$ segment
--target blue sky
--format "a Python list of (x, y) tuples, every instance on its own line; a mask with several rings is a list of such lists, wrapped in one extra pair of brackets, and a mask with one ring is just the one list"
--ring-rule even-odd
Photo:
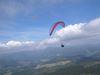
[(0, 0), (0, 41), (17, 40), (41, 40), (49, 37), (49, 30), (52, 24), (57, 21), (61, 20), (65, 22), (67, 24), (65, 25), (80, 23), (84, 23), (96, 18), (100, 17), (100, 0)]

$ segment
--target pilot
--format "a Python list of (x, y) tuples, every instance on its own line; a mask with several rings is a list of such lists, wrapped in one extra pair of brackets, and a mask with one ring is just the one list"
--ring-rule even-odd
[(61, 43), (61, 47), (64, 47), (63, 43), (62, 45)]

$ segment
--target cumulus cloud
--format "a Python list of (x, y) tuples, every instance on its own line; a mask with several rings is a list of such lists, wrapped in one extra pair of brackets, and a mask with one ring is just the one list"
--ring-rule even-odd
[[(69, 25), (68, 26), (56, 32), (56, 36), (65, 37), (67, 36), (68, 37), (68, 36), (73, 36), (82, 33), (82, 26), (85, 25), (86, 23), (74, 24), (74, 25)], [(69, 35), (67, 36), (67, 35)]]
[(18, 47), (20, 46), (31, 45), (35, 43), (32, 41), (27, 41), (23, 42), (19, 41), (9, 41), (5, 43), (0, 43), (0, 47)]
[(63, 28), (60, 30), (55, 32), (52, 37), (46, 39), (38, 42), (28, 41), (20, 42), (22, 41), (9, 41), (5, 43), (2, 43), (1, 41), (0, 46), (0, 51), (4, 51), (2, 50), (9, 51), (7, 50), (11, 51), (12, 49), (12, 52), (15, 48), (15, 51), (30, 50), (38, 50), (50, 48), (57, 48), (61, 47), (59, 46), (62, 42), (65, 46), (65, 48), (69, 47), (70, 46), (74, 48), (74, 47), (89, 48), (95, 48), (93, 49), (97, 48), (100, 49), (99, 44), (100, 46), (100, 18), (96, 18), (98, 19), (93, 20), (88, 23), (82, 23), (70, 25), (68, 25), (64, 28)]

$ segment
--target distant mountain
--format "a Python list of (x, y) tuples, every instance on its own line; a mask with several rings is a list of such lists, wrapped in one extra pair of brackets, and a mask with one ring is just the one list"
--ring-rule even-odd
[(81, 49), (81, 47), (77, 48), (69, 47), (67, 47), (62, 48), (49, 48), (42, 50), (24, 51), (16, 52), (12, 53), (0, 54), (0, 75), (63, 75), (61, 74), (66, 75), (74, 75), (72, 74), (77, 75), (100, 75), (100, 50), (97, 48), (90, 48), (92, 49), (87, 48)]
[(57, 58), (66, 57), (64, 58), (69, 58), (73, 57), (76, 58), (74, 57), (81, 58), (92, 58), (90, 57), (94, 58), (98, 58), (96, 59), (100, 58), (99, 54), (100, 56), (100, 50), (92, 50), (94, 49), (89, 50), (85, 49), (77, 48), (72, 49), (72, 47), (68, 47), (66, 48), (60, 48), (56, 49), (54, 48), (50, 48), (42, 50), (27, 51), (24, 51), (12, 53), (4, 54), (0, 55), (0, 63), (1, 61), (4, 62), (2, 61), (7, 62), (5, 61), (10, 62), (25, 61), (31, 61), (33, 63), (38, 63), (42, 61), (40, 60), (44, 61), (42, 60), (49, 60)]

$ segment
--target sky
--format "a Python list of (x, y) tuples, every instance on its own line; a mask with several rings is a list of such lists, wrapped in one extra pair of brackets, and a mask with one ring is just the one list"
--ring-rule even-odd
[[(0, 51), (3, 52), (15, 49), (20, 50), (27, 50), (25, 49), (32, 50), (33, 48), (36, 49), (41, 49), (41, 47), (44, 49), (48, 47), (52, 47), (59, 43), (62, 39), (64, 41), (66, 47), (69, 46), (75, 47), (78, 46), (83, 46), (87, 47), (87, 44), (90, 48), (90, 46), (94, 47), (94, 48), (98, 46), (99, 49), (100, 41), (99, 37), (100, 38), (99, 34), (100, 30), (100, 1), (98, 0), (0, 0)], [(58, 21), (64, 21), (66, 25), (66, 27), (59, 30), (54, 33), (52, 38), (50, 38), (49, 33), (51, 27), (51, 25)], [(58, 47), (57, 45), (56, 47)]]

